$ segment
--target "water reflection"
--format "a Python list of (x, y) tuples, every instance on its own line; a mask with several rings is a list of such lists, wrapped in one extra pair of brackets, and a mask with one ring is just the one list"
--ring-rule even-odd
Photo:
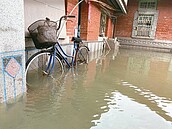
[(117, 91), (113, 92), (112, 93), (112, 98), (111, 96), (107, 103), (109, 108), (108, 112), (101, 114), (101, 115), (100, 119), (91, 121), (95, 123), (95, 126), (91, 127), (91, 129), (103, 129), (107, 128), (112, 129), (136, 129), (171, 129), (172, 127), (169, 121), (165, 123), (165, 120), (164, 120), (154, 112), (153, 112), (145, 105), (138, 103), (132, 99), (124, 95)]
[(35, 88), (30, 88), (25, 97), (22, 98), (15, 103), (3, 105), (2, 103), (0, 106), (0, 129), (9, 129), (13, 128), (18, 129), (90, 129), (172, 129), (172, 79), (172, 56), (168, 53), (162, 53), (139, 50), (121, 49), (118, 52), (113, 50), (104, 52), (101, 51), (93, 53), (90, 57), (90, 63), (87, 65), (82, 65), (75, 69), (71, 69), (65, 73), (65, 75), (59, 80), (54, 80), (50, 79), (50, 83), (39, 85)]
[(134, 89), (136, 93), (142, 96), (146, 99), (151, 103), (155, 103), (154, 104), (161, 109), (158, 110), (158, 107), (156, 110), (154, 109), (157, 113), (161, 115), (161, 113), (159, 113), (164, 111), (163, 115), (164, 114), (166, 114), (167, 116), (164, 115), (164, 117), (169, 118), (166, 120), (170, 119), (168, 120), (172, 121), (172, 102), (171, 98), (167, 98), (158, 96), (150, 91), (150, 90), (142, 88), (144, 89), (141, 89), (136, 86), (132, 86), (134, 85), (130, 84), (129, 83), (122, 80), (121, 79), (121, 83), (123, 86), (127, 86)]
[[(121, 55), (123, 55), (123, 60), (127, 61), (127, 65), (123, 66), (122, 66), (125, 71), (122, 71), (123, 77), (120, 77), (121, 75), (118, 76), (121, 80), (118, 82), (120, 86), (125, 86), (126, 90), (128, 90), (128, 93), (124, 92), (126, 94), (132, 98), (134, 98), (137, 102), (146, 104), (149, 107), (154, 111), (155, 111), (160, 115), (166, 119), (170, 121), (172, 121), (171, 111), (172, 105), (171, 96), (171, 92), (172, 86), (171, 88), (172, 81), (168, 79), (171, 77), (171, 72), (170, 68), (171, 66), (169, 62), (171, 62), (171, 55), (167, 53), (148, 52), (140, 51), (142, 50), (136, 51), (130, 51), (124, 50), (123, 53), (121, 51)], [(122, 67), (117, 64), (115, 68), (116, 71), (117, 66)], [(130, 52), (129, 54), (126, 52)], [(125, 81), (123, 80), (121, 79), (125, 79)]]

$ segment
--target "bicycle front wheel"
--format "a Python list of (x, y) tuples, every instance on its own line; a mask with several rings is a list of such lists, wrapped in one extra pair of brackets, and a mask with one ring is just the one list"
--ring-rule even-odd
[(45, 85), (50, 83), (48, 82), (52, 82), (51, 76), (52, 77), (55, 79), (59, 79), (62, 75), (64, 71), (63, 65), (60, 59), (56, 56), (54, 62), (54, 68), (51, 73), (47, 73), (50, 71), (46, 71), (46, 70), (48, 66), (48, 63), (50, 67), (49, 69), (53, 66), (50, 66), (53, 64), (48, 62), (50, 62), (51, 55), (52, 57), (52, 52), (47, 50), (43, 51), (41, 51), (36, 53), (32, 56), (29, 59), (26, 63), (26, 81), (27, 85), (32, 87), (34, 86), (36, 87), (40, 85)]
[(85, 46), (81, 46), (81, 48), (80, 46), (76, 56), (76, 60), (77, 64), (84, 64), (82, 63), (87, 64), (89, 60), (89, 55), (88, 51), (89, 51), (87, 47)]

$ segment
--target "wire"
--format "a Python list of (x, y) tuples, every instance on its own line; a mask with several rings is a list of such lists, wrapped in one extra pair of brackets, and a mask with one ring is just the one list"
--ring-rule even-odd
[(71, 15), (77, 6), (85, 0), (82, 0), (76, 4), (74, 8), (73, 8), (69, 14), (70, 15)]
[[(82, 0), (76, 4), (69, 14), (70, 15), (71, 15), (78, 5), (84, 1), (85, 0)], [(59, 39), (59, 36), (64, 25), (67, 21), (66, 19), (65, 22), (63, 22), (61, 29), (60, 28), (59, 32), (57, 36), (57, 39)]]

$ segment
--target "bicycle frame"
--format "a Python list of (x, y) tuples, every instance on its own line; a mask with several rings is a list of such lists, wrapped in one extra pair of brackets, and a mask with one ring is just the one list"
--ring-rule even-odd
[[(73, 50), (72, 55), (67, 55), (64, 51), (60, 44), (58, 43), (60, 42), (57, 42), (54, 47), (54, 49), (53, 53), (50, 57), (50, 59), (48, 63), (48, 65), (45, 71), (46, 73), (50, 68), (50, 73), (51, 73), (54, 67), (54, 64), (55, 58), (57, 54), (60, 55), (60, 56), (65, 62), (69, 68), (74, 66), (76, 58), (77, 57), (75, 57), (78, 50), (77, 51), (78, 48), (77, 43), (74, 42), (73, 46)], [(71, 58), (71, 62), (68, 61), (68, 58)], [(65, 56), (63, 56), (64, 53)], [(51, 65), (51, 69), (50, 67)]]
[[(77, 43), (74, 43), (73, 46), (73, 50), (72, 55), (67, 55), (64, 51), (60, 44), (57, 42), (57, 45), (55, 47), (58, 54), (60, 54), (62, 58), (68, 66), (69, 68), (74, 66), (75, 62), (75, 58), (78, 47), (77, 48)], [(70, 62), (66, 59), (71, 58), (71, 62)], [(66, 56), (61, 55), (64, 54)], [(59, 50), (60, 48), (60, 52)], [(67, 57), (69, 58), (66, 58)]]

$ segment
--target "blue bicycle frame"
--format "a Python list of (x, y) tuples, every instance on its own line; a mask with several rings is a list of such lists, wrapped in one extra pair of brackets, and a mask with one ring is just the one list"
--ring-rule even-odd
[[(60, 55), (65, 62), (69, 68), (74, 66), (75, 61), (74, 57), (75, 59), (75, 55), (77, 48), (77, 43), (74, 42), (72, 56), (71, 55), (67, 55), (64, 51), (59, 43), (57, 42), (54, 47), (55, 47), (53, 53), (50, 57), (50, 59), (48, 63), (48, 65), (45, 71), (47, 73), (48, 70), (50, 69), (49, 73), (51, 73), (54, 68), (56, 55), (57, 53), (60, 54)], [(66, 58), (67, 56), (68, 57), (68, 58), (72, 58), (71, 64)], [(64, 57), (65, 56), (61, 55), (64, 54), (66, 57)], [(61, 54), (61, 51), (62, 53), (62, 54)], [(51, 65), (51, 69), (50, 67)]]

